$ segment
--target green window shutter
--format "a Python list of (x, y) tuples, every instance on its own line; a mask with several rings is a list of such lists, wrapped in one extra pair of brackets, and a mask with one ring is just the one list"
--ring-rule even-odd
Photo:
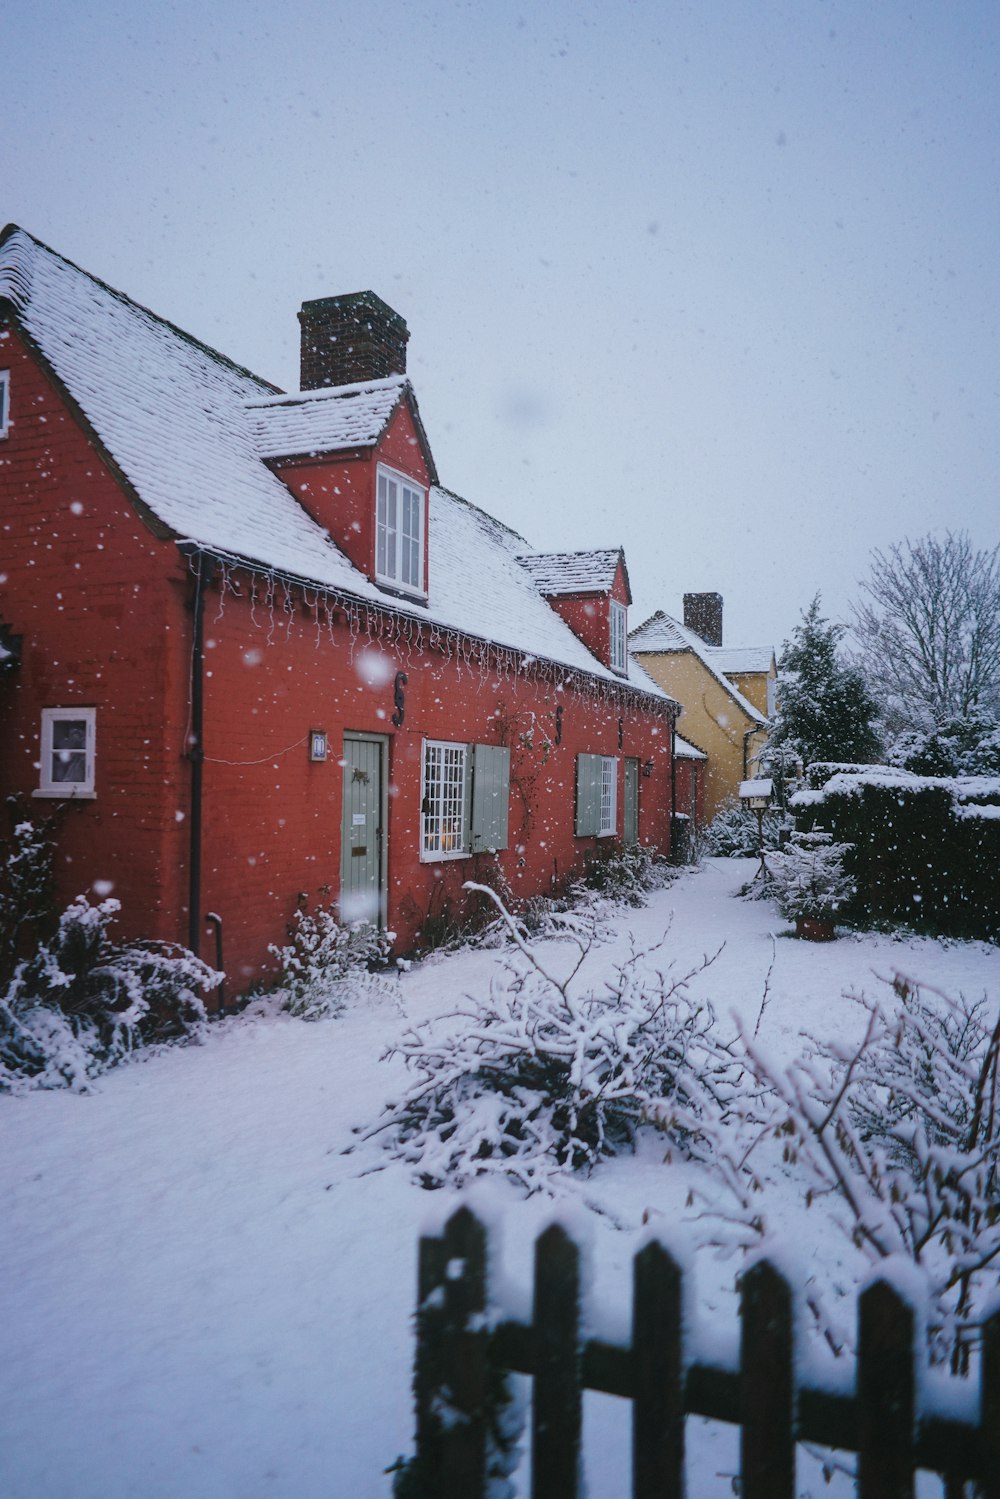
[(602, 756), (581, 753), (577, 758), (576, 807), (575, 834), (579, 837), (597, 835), (600, 827)]
[(508, 747), (476, 744), (473, 748), (472, 812), (471, 816), (472, 852), (503, 850), (508, 847), (508, 817), (510, 786), (510, 751)]

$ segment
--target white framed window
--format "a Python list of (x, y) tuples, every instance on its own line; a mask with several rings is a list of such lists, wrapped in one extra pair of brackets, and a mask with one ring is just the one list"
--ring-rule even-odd
[(10, 370), (0, 370), (0, 439), (6, 438), (9, 433), (10, 421), (9, 417), (10, 397)]
[(614, 757), (586, 754), (577, 756), (577, 775), (575, 833), (578, 837), (587, 836), (608, 837), (617, 834), (617, 804), (618, 760)]
[(52, 797), (93, 796), (95, 789), (96, 708), (43, 708), (41, 722), (41, 750), (40, 783), (35, 795)]
[(379, 464), (377, 473), (376, 522), (376, 579), (412, 592), (425, 592), (423, 571), (425, 491), (411, 480)]
[(612, 600), (610, 604), (610, 663), (613, 670), (624, 673), (627, 666), (626, 648), (627, 636), (627, 612), (624, 605)]
[(428, 740), (424, 742), (422, 773), (420, 858), (426, 862), (463, 857), (482, 852), (493, 852), (508, 847), (508, 824), (510, 768), (510, 748), (503, 746), (454, 743)]

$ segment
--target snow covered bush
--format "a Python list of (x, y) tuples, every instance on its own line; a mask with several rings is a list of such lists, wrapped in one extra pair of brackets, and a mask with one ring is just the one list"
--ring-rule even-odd
[(665, 859), (639, 844), (622, 847), (606, 858), (596, 859), (588, 866), (584, 882), (588, 888), (597, 891), (612, 902), (637, 907), (643, 905), (650, 890), (664, 887), (675, 877), (675, 872)]
[(56, 919), (52, 870), (54, 835), (52, 819), (37, 823), (22, 815), (20, 799), (11, 798), (7, 805), (14, 817), (11, 836), (0, 845), (0, 986), (5, 986), (11, 981), (17, 961), (27, 956), (42, 935), (47, 935)]
[(844, 859), (851, 845), (835, 843), (829, 833), (815, 831), (793, 833), (783, 851), (771, 854), (767, 861), (770, 889), (782, 914), (789, 919), (831, 922), (855, 894), (854, 879), (844, 872)]
[(121, 904), (111, 898), (94, 907), (81, 895), (65, 910), (51, 939), (42, 943), (32, 957), (17, 964), (0, 1000), (0, 1091), (63, 1087), (86, 1091), (88, 1081), (147, 1045), (197, 1037), (206, 1018), (202, 995), (215, 987), (222, 978), (191, 953), (173, 945), (138, 941), (116, 946), (107, 931)]
[[(855, 1046), (811, 1040), (791, 1068), (776, 1067), (751, 1039), (744, 1042), (759, 1084), (771, 1093), (776, 1107), (771, 1134), (782, 1142), (783, 1161), (803, 1176), (807, 1203), (823, 1201), (842, 1230), (873, 1264), (900, 1256), (913, 1263), (926, 1288), (927, 1330), (932, 1363), (949, 1363), (953, 1373), (965, 1373), (985, 1301), (995, 1295), (1000, 1254), (1000, 1125), (997, 1090), (1000, 1019), (986, 1014), (985, 1005), (958, 1001), (897, 976), (881, 998), (857, 997), (867, 1013), (864, 1034)], [(843, 1333), (830, 1334), (831, 1309), (813, 1307), (833, 1344)], [(747, 1223), (760, 1227), (753, 1196), (743, 1197)]]
[[(731, 803), (722, 807), (704, 832), (704, 848), (709, 855), (717, 857), (757, 857), (759, 850), (759, 834), (756, 814), (738, 803)], [(763, 816), (763, 845), (766, 850), (777, 848), (784, 815), (777, 811), (769, 810)]]
[(632, 955), (598, 991), (577, 992), (575, 981), (590, 948), (582, 941), (567, 978), (546, 968), (507, 916), (516, 951), (495, 974), (487, 999), (468, 998), (468, 1006), (413, 1029), (385, 1054), (401, 1056), (416, 1079), (370, 1134), (387, 1131), (390, 1153), (410, 1164), (424, 1187), (457, 1186), (479, 1175), (501, 1173), (515, 1178), (528, 1192), (541, 1188), (554, 1171), (592, 1168), (601, 1158), (631, 1145), (640, 1124), (654, 1124), (684, 1153), (698, 1156), (729, 1091), (734, 1064), (728, 1049), (717, 1039), (714, 1013), (708, 1003), (693, 1001), (686, 990), (690, 979), (713, 961), (708, 958), (680, 977), (661, 965), (659, 950)]
[(282, 947), (270, 945), (269, 950), (280, 965), (279, 987), (287, 997), (287, 1007), (292, 1014), (307, 1020), (318, 1020), (341, 1014), (351, 996), (363, 991), (377, 993), (387, 989), (387, 979), (375, 970), (385, 965), (394, 935), (365, 922), (340, 924), (332, 906), (318, 905), (313, 912), (303, 905), (295, 912), (288, 931), (289, 943)]

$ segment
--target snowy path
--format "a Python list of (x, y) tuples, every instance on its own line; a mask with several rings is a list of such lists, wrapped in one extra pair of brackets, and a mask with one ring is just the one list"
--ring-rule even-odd
[[(353, 1125), (373, 1121), (403, 1072), (377, 1058), (405, 1021), (393, 1004), (382, 1002), (316, 1026), (281, 1018), (229, 1023), (213, 1031), (206, 1046), (178, 1051), (107, 1076), (93, 1096), (42, 1094), (0, 1101), (0, 1493), (7, 1499), (293, 1499), (379, 1499), (390, 1491), (381, 1469), (410, 1447), (411, 1319), (418, 1229), (449, 1204), (412, 1186), (398, 1166), (357, 1175), (385, 1159), (375, 1143), (344, 1157)], [(858, 1023), (842, 993), (896, 967), (955, 992), (1000, 992), (1000, 951), (977, 944), (900, 943), (873, 935), (819, 947), (780, 938), (761, 1039), (780, 1054), (803, 1026), (845, 1032)], [(668, 943), (681, 965), (726, 944), (716, 963), (696, 981), (727, 1025), (732, 1007), (755, 1019), (779, 921), (770, 906), (731, 899), (748, 865), (711, 863), (622, 917), (619, 939), (590, 957), (592, 975), (616, 955), (658, 939), (674, 911)], [(656, 1140), (571, 1189), (574, 1212), (589, 1219), (599, 1296), (617, 1325), (627, 1318), (625, 1275), (644, 1210), (674, 1243), (690, 1237), (683, 1220), (689, 1167), (665, 1167)], [(417, 1019), (486, 984), (498, 955), (472, 952), (425, 962), (403, 977), (399, 991), (406, 1018)], [(496, 1188), (490, 1208), (504, 1217), (504, 1277), (526, 1290), (531, 1241), (553, 1212), (552, 1202)], [(620, 1419), (594, 1414), (602, 1455), (591, 1484), (592, 1499), (619, 1494), (611, 1463), (625, 1441)], [(731, 1264), (699, 1266), (700, 1312), (727, 1307)], [(800, 1255), (829, 1273), (853, 1273), (838, 1245), (815, 1245), (796, 1227)], [(775, 1199), (775, 1224), (796, 1221), (797, 1203)]]

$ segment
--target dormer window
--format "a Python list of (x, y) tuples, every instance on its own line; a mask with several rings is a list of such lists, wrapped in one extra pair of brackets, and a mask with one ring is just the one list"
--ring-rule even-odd
[(621, 673), (626, 671), (627, 612), (624, 605), (612, 600), (610, 604), (610, 664), (612, 669)]
[(399, 473), (380, 465), (377, 471), (376, 537), (376, 580), (397, 588), (421, 594), (425, 593), (424, 568), (424, 520), (426, 495), (423, 488)]

